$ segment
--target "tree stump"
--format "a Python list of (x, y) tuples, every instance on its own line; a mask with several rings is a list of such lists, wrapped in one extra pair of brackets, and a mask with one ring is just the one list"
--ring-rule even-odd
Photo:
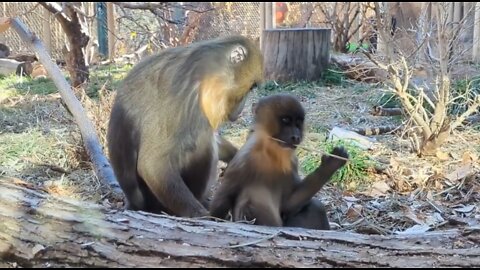
[(311, 28), (296, 28), (294, 29), (274, 29), (264, 30), (263, 35), (263, 48), (265, 71), (265, 78), (268, 80), (275, 80), (281, 82), (306, 80), (311, 81), (320, 80), (323, 71), (328, 67), (330, 52), (330, 46), (331, 29)]

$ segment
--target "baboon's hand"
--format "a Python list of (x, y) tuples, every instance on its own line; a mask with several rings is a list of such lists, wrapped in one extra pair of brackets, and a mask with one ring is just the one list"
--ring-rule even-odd
[(335, 156), (323, 155), (322, 158), (321, 166), (325, 168), (325, 167), (329, 169), (334, 171), (342, 167), (346, 164), (346, 160), (335, 157), (336, 156), (337, 156), (347, 159), (349, 158), (349, 156), (346, 150), (342, 147), (335, 147), (331, 153), (331, 154), (335, 155)]

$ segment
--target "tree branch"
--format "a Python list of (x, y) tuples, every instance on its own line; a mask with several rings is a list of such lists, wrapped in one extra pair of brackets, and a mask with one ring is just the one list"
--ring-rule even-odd
[(118, 198), (123, 197), (123, 193), (120, 188), (108, 160), (104, 155), (93, 125), (86, 114), (82, 106), (73, 93), (70, 86), (56, 65), (53, 64), (50, 57), (40, 39), (35, 35), (30, 32), (27, 28), (17, 17), (11, 20), (12, 26), (22, 39), (26, 43), (37, 53), (39, 59), (53, 80), (68, 108), (72, 113), (80, 129), (85, 147), (90, 157), (97, 175), (99, 179), (112, 188), (113, 194)]
[(71, 22), (71, 19), (67, 17), (62, 8), (57, 2), (37, 2), (53, 14), (59, 21), (62, 25), (63, 29), (68, 28)]
[(477, 95), (475, 100), (473, 104), (461, 115), (451, 124), (451, 130), (453, 130), (455, 129), (463, 123), (465, 119), (477, 111), (477, 110), (480, 106), (480, 95)]
[(163, 9), (167, 9), (173, 7), (182, 8), (182, 9), (198, 13), (202, 13), (214, 10), (214, 8), (206, 9), (208, 10), (199, 10), (192, 8), (188, 8), (181, 5), (165, 2), (112, 2), (115, 4), (123, 8), (133, 9), (148, 10)]

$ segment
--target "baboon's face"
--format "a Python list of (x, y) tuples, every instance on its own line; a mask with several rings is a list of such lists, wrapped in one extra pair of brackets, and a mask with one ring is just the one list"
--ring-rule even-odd
[(276, 95), (264, 98), (260, 100), (255, 111), (256, 113), (256, 123), (261, 125), (266, 132), (272, 137), (281, 141), (279, 144), (283, 147), (295, 149), (297, 145), (301, 143), (303, 139), (305, 112), (303, 107), (299, 101), (294, 97), (290, 95), (285, 95)]
[(236, 121), (239, 117), (245, 106), (246, 101), (251, 91), (252, 93), (253, 89), (257, 87), (257, 85), (255, 82), (246, 93), (239, 101), (235, 102), (232, 110), (229, 114), (228, 116), (228, 120), (232, 122)]

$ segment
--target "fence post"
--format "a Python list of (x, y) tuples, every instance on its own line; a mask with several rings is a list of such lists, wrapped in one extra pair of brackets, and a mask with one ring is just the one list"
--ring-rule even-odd
[(109, 60), (113, 60), (115, 56), (115, 19), (114, 21), (115, 12), (114, 7), (112, 2), (107, 2), (107, 13), (108, 33), (108, 48)]
[(51, 18), (50, 11), (49, 11), (45, 8), (43, 8), (43, 14), (44, 18), (42, 26), (42, 37), (48, 53), (51, 54), (52, 50), (52, 41), (51, 22)]
[(97, 30), (98, 36), (99, 50), (99, 54), (103, 55), (104, 57), (108, 56), (107, 25), (107, 12), (105, 2), (97, 2), (96, 4), (97, 16)]
[(265, 2), (260, 2), (260, 47), (263, 52), (263, 33), (266, 28), (265, 25), (266, 16), (265, 11)]
[(480, 62), (480, 12), (480, 2), (475, 3), (474, 23), (474, 29), (473, 48), (473, 61), (478, 62)]

